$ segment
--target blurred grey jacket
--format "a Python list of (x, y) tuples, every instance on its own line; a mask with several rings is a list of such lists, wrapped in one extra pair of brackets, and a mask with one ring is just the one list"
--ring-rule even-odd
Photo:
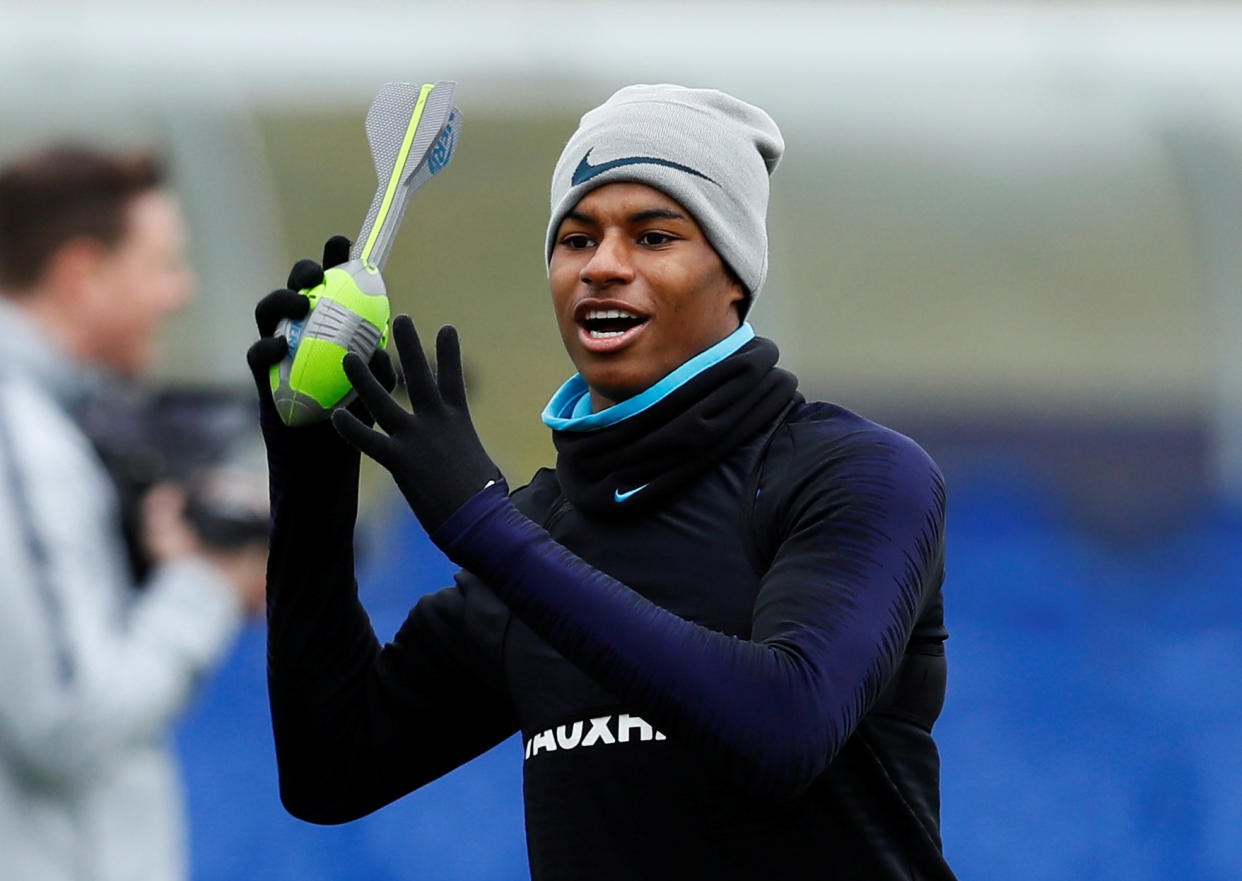
[(226, 650), (239, 626), (242, 611), (234, 593), (209, 564), (189, 558), (158, 568), (142, 591), (134, 591), (122, 540), (114, 485), (70, 414), (92, 385), (92, 373), (61, 354), (11, 302), (0, 296), (0, 880), (5, 881), (170, 881), (186, 876), (182, 797), (167, 734), (201, 673)]

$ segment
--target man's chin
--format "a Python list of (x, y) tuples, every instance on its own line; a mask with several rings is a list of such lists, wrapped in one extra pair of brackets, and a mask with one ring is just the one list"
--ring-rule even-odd
[(139, 379), (148, 374), (155, 362), (155, 354), (151, 349), (145, 348), (114, 353), (108, 357), (99, 359), (99, 365), (107, 371), (120, 378), (128, 380)]
[(593, 411), (597, 411), (629, 399), (641, 393), (655, 382), (655, 378), (633, 376), (615, 371), (591, 371), (582, 374), (591, 392), (592, 406)]

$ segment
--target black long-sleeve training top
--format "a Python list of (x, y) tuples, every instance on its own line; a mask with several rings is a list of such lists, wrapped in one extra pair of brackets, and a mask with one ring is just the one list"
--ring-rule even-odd
[(325, 430), (271, 455), (274, 520), (269, 578), (269, 676), (282, 794), (290, 812), (313, 822), (343, 822), (366, 814), (452, 769), (520, 729), (524, 742), (526, 827), (533, 879), (686, 878), (951, 879), (940, 849), (938, 759), (931, 733), (946, 687), (942, 604), (944, 491), (938, 469), (913, 441), (831, 404), (802, 403), (769, 342), (755, 339), (631, 416), (580, 432), (570, 418), (556, 434), (559, 462), (510, 497), (502, 483), (476, 494), (431, 536), (462, 569), (454, 586), (419, 600), (393, 641), (381, 647), (356, 596), (351, 547), (357, 483), (356, 460)]

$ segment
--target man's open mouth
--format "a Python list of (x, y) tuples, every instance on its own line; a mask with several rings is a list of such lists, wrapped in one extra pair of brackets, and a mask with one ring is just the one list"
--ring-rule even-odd
[(591, 308), (577, 321), (592, 340), (601, 340), (619, 337), (648, 321), (647, 317), (623, 309), (611, 308), (607, 309)]

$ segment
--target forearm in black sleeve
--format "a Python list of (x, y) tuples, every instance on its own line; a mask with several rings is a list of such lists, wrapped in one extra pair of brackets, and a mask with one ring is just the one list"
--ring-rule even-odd
[(925, 590), (931, 588), (943, 521), (943, 487), (934, 465), (919, 448), (866, 444), (847, 453), (848, 463), (828, 468), (797, 497), (783, 542), (757, 596), (751, 638), (745, 641), (693, 624), (657, 606), (609, 576), (587, 565), (512, 507), (499, 487), (478, 493), (433, 536), (451, 557), (486, 580), (517, 615), (566, 657), (620, 697), (630, 701), (667, 734), (682, 740), (741, 784), (761, 794), (796, 794), (825, 769), (898, 661)]
[(517, 728), (506, 700), (470, 667), (468, 634), (464, 632), (461, 593), (453, 588), (422, 599), (391, 644), (381, 647), (358, 596), (354, 573), (353, 536), (357, 505), (358, 459), (326, 424), (299, 432), (298, 443), (269, 456), (273, 520), (268, 571), (268, 679), (282, 800), (292, 814), (316, 823), (344, 822), (365, 815), (493, 746)]

